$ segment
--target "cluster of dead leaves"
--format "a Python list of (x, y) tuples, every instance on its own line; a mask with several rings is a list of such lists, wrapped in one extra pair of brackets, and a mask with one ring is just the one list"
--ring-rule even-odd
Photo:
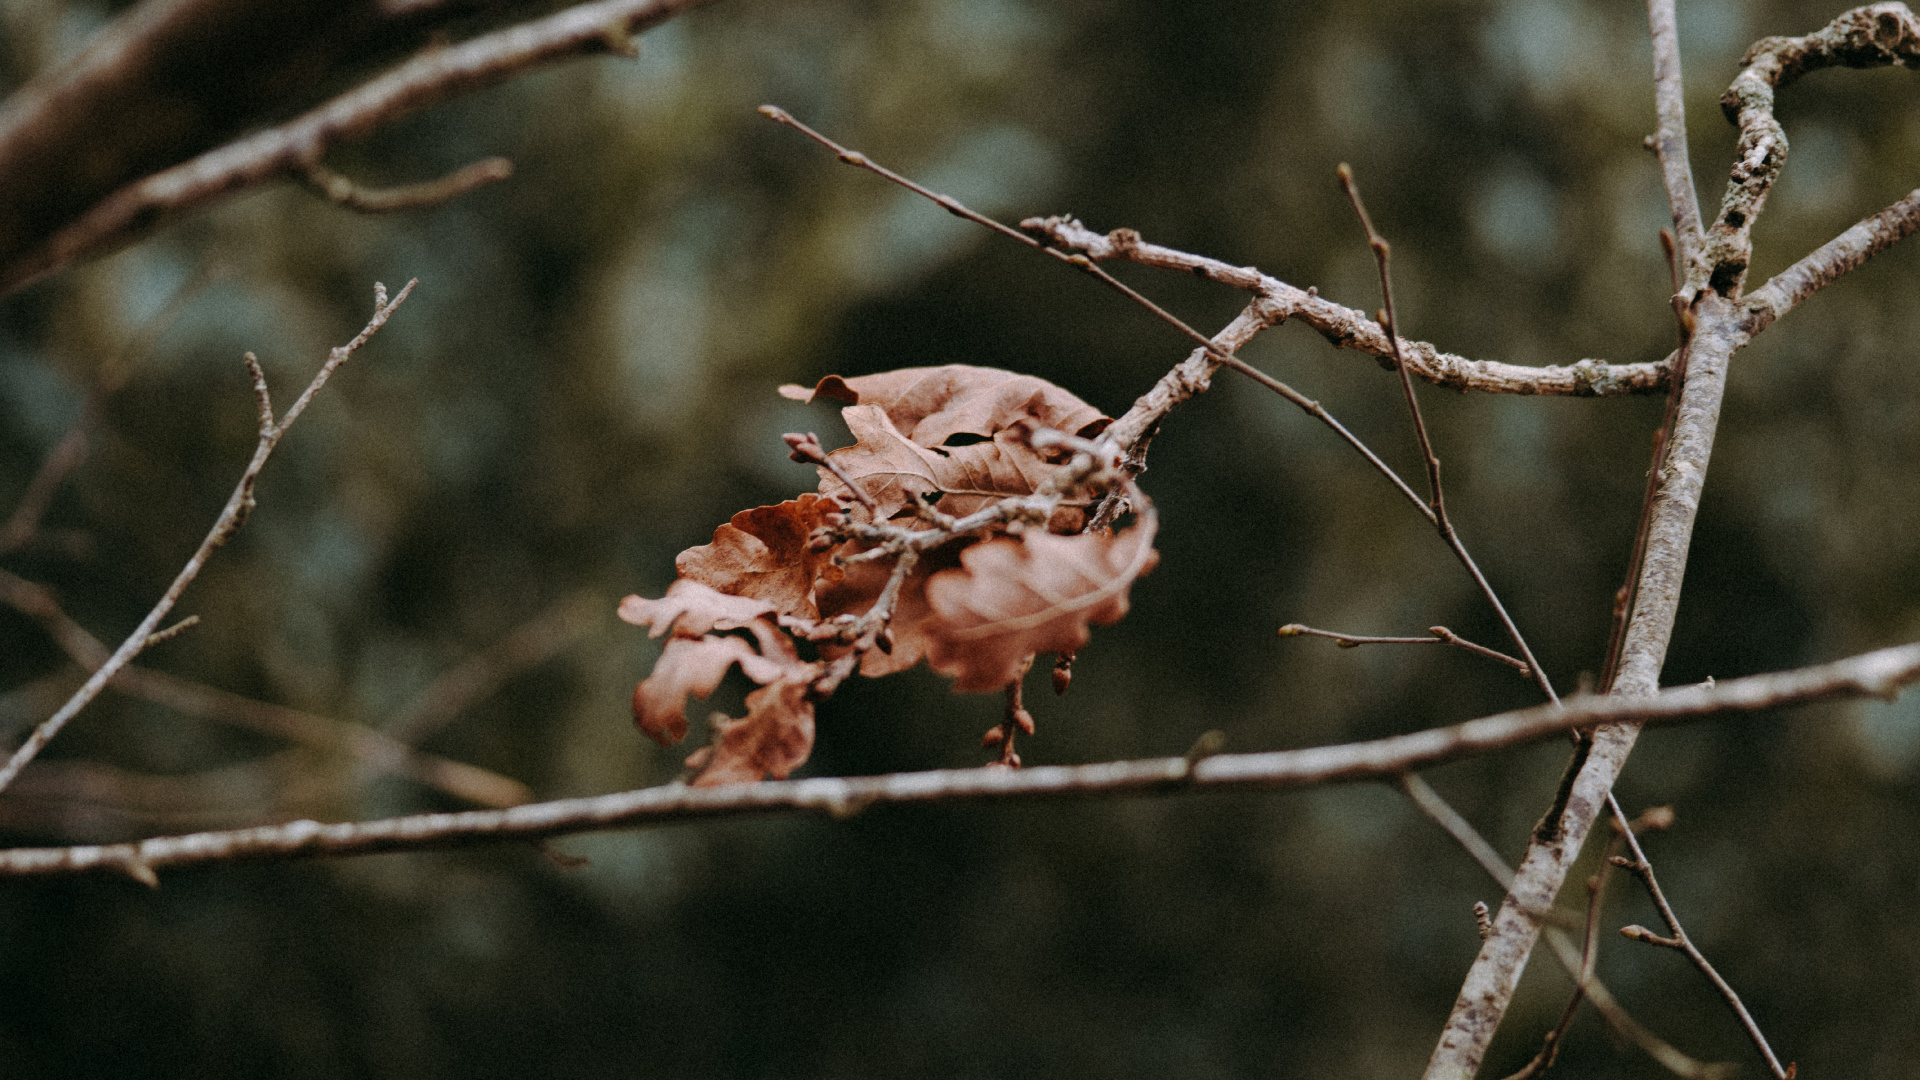
[[(680, 577), (658, 601), (629, 595), (618, 609), (622, 619), (669, 638), (650, 676), (636, 688), (633, 713), (642, 730), (665, 745), (685, 737), (687, 698), (707, 698), (735, 665), (754, 683), (743, 718), (716, 715), (713, 742), (687, 759), (701, 785), (783, 778), (806, 760), (814, 740), (814, 705), (854, 666), (868, 678), (905, 670), (925, 659), (961, 692), (995, 691), (1019, 680), (1037, 653), (1073, 654), (1088, 641), (1091, 624), (1112, 624), (1126, 613), (1130, 585), (1154, 564), (1152, 511), (1143, 506), (1137, 524), (1116, 534), (1084, 532), (1088, 507), (1105, 491), (1088, 486), (1060, 491), (1045, 529), (996, 526), (941, 540), (912, 558), (889, 610), (866, 620), (894, 574), (903, 537), (1058, 486), (1065, 451), (1035, 449), (1036, 431), (1095, 438), (1109, 421), (1091, 406), (1050, 382), (995, 369), (951, 365), (905, 369), (852, 379), (829, 376), (813, 388), (782, 386), (781, 394), (801, 401), (838, 401), (856, 444), (826, 454), (818, 489), (782, 503), (742, 511), (716, 530), (710, 543), (683, 551), (675, 561)], [(802, 658), (801, 642), (810, 642), (816, 659)]]

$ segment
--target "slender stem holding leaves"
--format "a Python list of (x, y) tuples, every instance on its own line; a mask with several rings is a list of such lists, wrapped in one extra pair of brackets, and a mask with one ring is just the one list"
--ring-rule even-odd
[[(859, 151), (851, 150), (794, 118), (785, 110), (773, 105), (762, 105), (759, 112), (778, 123), (793, 128), (834, 153), (841, 161), (867, 170), (929, 200), (954, 215), (983, 226), (1089, 274), (1130, 299), (1197, 344), (1216, 364), (1230, 367), (1275, 391), (1331, 428), (1359, 452), (1432, 520), (1435, 512), (1371, 450), (1319, 404), (1280, 381), (1251, 366), (1151, 300), (1112, 276), (1088, 256), (1068, 253), (1041, 243), (1020, 231), (970, 209), (956, 199), (927, 188), (875, 162)], [(1113, 427), (1132, 434), (1124, 416)]]

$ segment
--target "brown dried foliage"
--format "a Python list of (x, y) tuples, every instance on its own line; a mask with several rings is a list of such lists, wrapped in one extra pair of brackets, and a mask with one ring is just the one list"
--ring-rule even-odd
[[(1155, 563), (1153, 511), (1118, 466), (1120, 447), (1095, 441), (1110, 421), (1078, 397), (1044, 380), (993, 369), (950, 365), (823, 380), (813, 389), (786, 385), (780, 392), (797, 400), (838, 402), (856, 444), (825, 453), (810, 437), (790, 436), (796, 458), (819, 463), (819, 491), (736, 514), (706, 544), (686, 550), (675, 560), (680, 577), (659, 601), (630, 595), (621, 603), (620, 617), (668, 640), (650, 676), (635, 689), (634, 712), (641, 730), (666, 745), (686, 737), (688, 697), (707, 698), (735, 666), (754, 683), (743, 718), (715, 714), (713, 740), (686, 760), (699, 786), (785, 777), (808, 759), (814, 737), (814, 706), (853, 672), (872, 678), (908, 669), (926, 658), (962, 692), (997, 692), (1022, 677), (1037, 653), (1074, 654), (1088, 642), (1091, 625), (1112, 623), (1126, 614), (1130, 584)], [(1116, 535), (1083, 533), (1091, 503), (1121, 488), (1142, 511), (1140, 523)], [(803, 641), (819, 659), (802, 658)]]

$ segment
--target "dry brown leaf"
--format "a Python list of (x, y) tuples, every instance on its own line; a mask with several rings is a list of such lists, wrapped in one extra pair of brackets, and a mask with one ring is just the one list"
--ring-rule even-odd
[(813, 619), (819, 614), (814, 597), (815, 577), (823, 573), (837, 577), (827, 552), (810, 551), (808, 536), (841, 508), (831, 500), (809, 492), (794, 500), (735, 513), (729, 523), (715, 530), (711, 543), (685, 550), (675, 560), (680, 574), (726, 594), (765, 601), (781, 614)]
[[(675, 560), (681, 576), (659, 601), (631, 595), (621, 602), (621, 618), (669, 638), (650, 676), (635, 689), (634, 712), (640, 727), (663, 745), (686, 737), (688, 697), (707, 698), (736, 664), (755, 683), (742, 718), (715, 715), (713, 742), (687, 758), (700, 786), (783, 778), (808, 759), (814, 738), (814, 696), (830, 663), (844, 661), (852, 645), (830, 638), (819, 643), (821, 662), (801, 661), (793, 638), (775, 626), (774, 614), (810, 621), (865, 615), (882, 595), (893, 568), (883, 559), (842, 566), (833, 559), (867, 551), (872, 540), (816, 540), (840, 512), (869, 513), (832, 469), (822, 468), (820, 493), (738, 513), (704, 545), (688, 549)], [(1153, 560), (1150, 510), (1141, 526), (1119, 537), (1052, 537), (1040, 533), (986, 542), (960, 537), (923, 554), (898, 591), (883, 645), (861, 655), (861, 672), (870, 677), (902, 671), (928, 656), (962, 691), (1003, 686), (1036, 651), (1073, 650), (1086, 643), (1089, 623), (1114, 622), (1125, 610), (1127, 588)], [(952, 365), (824, 381), (813, 391), (783, 386), (788, 397), (838, 400), (857, 442), (827, 458), (879, 507), (880, 518), (909, 517), (917, 497), (937, 495), (941, 512), (962, 517), (1003, 499), (1033, 494), (1056, 467), (1027, 444), (1030, 430), (1043, 427), (1091, 437), (1110, 422), (1086, 403), (1046, 381), (992, 369)], [(1075, 532), (1085, 523), (1082, 509), (1064, 504), (1050, 525)], [(749, 629), (755, 640), (723, 631)]]
[(1126, 614), (1130, 584), (1154, 565), (1158, 556), (1151, 546), (1157, 521), (1149, 508), (1137, 525), (1117, 535), (1058, 536), (1038, 531), (976, 543), (961, 554), (962, 568), (934, 574), (924, 587), (931, 612), (918, 626), (930, 641), (929, 662), (934, 669), (955, 679), (955, 692), (985, 692), (1003, 687), (1018, 677), (1034, 654), (1076, 652), (1089, 641), (1089, 624), (1111, 624)]
[(813, 390), (790, 384), (779, 388), (783, 396), (802, 401), (834, 400), (849, 405), (879, 405), (902, 435), (924, 447), (940, 446), (957, 433), (988, 437), (1026, 421), (1055, 430), (1092, 438), (1111, 420), (1068, 391), (1040, 378), (966, 364), (902, 369), (848, 379), (836, 375), (823, 378)]
[(687, 758), (688, 766), (698, 771), (693, 786), (707, 786), (758, 781), (768, 776), (782, 780), (808, 759), (814, 739), (814, 705), (808, 698), (806, 682), (778, 681), (750, 693), (746, 699), (747, 715), (738, 719), (716, 717), (714, 741)]
[(635, 595), (624, 597), (617, 611), (621, 619), (635, 625), (650, 627), (649, 637), (657, 638), (671, 629), (683, 636), (703, 635), (712, 631), (744, 628), (754, 620), (775, 610), (774, 604), (764, 600), (722, 593), (698, 581), (680, 578), (671, 585), (663, 599), (653, 600)]
[(674, 636), (668, 641), (648, 678), (637, 686), (632, 700), (635, 720), (642, 730), (664, 746), (685, 738), (688, 726), (685, 708), (689, 695), (705, 700), (736, 662), (750, 679), (763, 686), (783, 681), (806, 683), (818, 673), (819, 665), (801, 661), (790, 638), (760, 618), (745, 625), (754, 634), (759, 649), (741, 637), (728, 635)]
[[(941, 493), (938, 509), (953, 516), (965, 516), (1003, 498), (1032, 494), (1052, 468), (1012, 431), (999, 431), (991, 441), (958, 446), (925, 447), (904, 436), (881, 406), (865, 404), (846, 407), (841, 411), (857, 444), (831, 452), (828, 458), (875, 502), (883, 519), (903, 513), (917, 495)], [(821, 492), (851, 504), (855, 500), (831, 470), (821, 467)], [(1082, 516), (1078, 508), (1066, 507), (1070, 519), (1056, 524), (1063, 532), (1078, 528)], [(855, 512), (864, 517), (864, 507)]]

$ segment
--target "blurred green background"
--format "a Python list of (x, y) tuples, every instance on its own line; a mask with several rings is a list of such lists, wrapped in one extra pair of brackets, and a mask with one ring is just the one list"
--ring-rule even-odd
[[(425, 213), (359, 218), (289, 185), (253, 193), (0, 302), (0, 511), (9, 511), (104, 369), (140, 354), (127, 384), (104, 398), (90, 457), (52, 504), (50, 541), (4, 558), (109, 642), (133, 627), (217, 514), (253, 443), (242, 351), (258, 351), (284, 403), (368, 312), (372, 282), (422, 281), (414, 298), (327, 390), (266, 470), (254, 519), (185, 597), (203, 625), (149, 655), (150, 666), (262, 700), (375, 727), (397, 723), (441, 675), (543, 617), (552, 654), (423, 734), (422, 749), (514, 776), (546, 799), (669, 782), (687, 748), (659, 749), (632, 729), (625, 700), (656, 648), (612, 615), (621, 594), (664, 590), (674, 557), (736, 511), (811, 487), (778, 434), (845, 436), (832, 412), (780, 400), (778, 383), (960, 361), (1049, 377), (1115, 416), (1187, 351), (1179, 337), (1091, 281), (848, 168), (753, 112), (768, 100), (879, 159), (1002, 218), (1060, 212), (1266, 271), (1362, 309), (1378, 304), (1370, 257), (1332, 176), (1349, 160), (1394, 251), (1405, 331), (1463, 355), (1537, 364), (1660, 359), (1672, 345), (1652, 115), (1644, 9), (1623, 0), (1059, 0), (725, 0), (644, 36), (639, 60), (588, 60), (436, 107), (329, 158), (364, 182), (415, 181), (494, 152), (517, 162), (515, 178)], [(1469, 907), (1498, 890), (1390, 787), (871, 812), (852, 820), (747, 820), (569, 838), (555, 846), (592, 864), (570, 870), (526, 846), (169, 873), (158, 891), (111, 879), (0, 884), (0, 1072), (18, 1076), (1408, 1077), (1422, 1066), (1478, 943)], [(1356, 633), (1411, 634), (1437, 622), (1494, 645), (1500, 632), (1430, 529), (1326, 431), (1275, 396), (1225, 374), (1157, 439), (1143, 484), (1162, 509), (1162, 558), (1123, 624), (1096, 633), (1066, 698), (1039, 697), (1029, 764), (1177, 753), (1216, 727), (1235, 751), (1304, 746), (1416, 730), (1534, 701), (1514, 673), (1453, 649), (1355, 650), (1273, 636), (1289, 620)], [(1629, 810), (1670, 802), (1679, 824), (1649, 848), (1688, 927), (1803, 1076), (1920, 1077), (1920, 693), (1647, 733), (1620, 788)], [(1906, 244), (1807, 303), (1736, 360), (1666, 682), (1743, 675), (1920, 638), (1920, 249)], [(1562, 688), (1599, 666), (1661, 401), (1470, 398), (1425, 388), (1456, 522)], [(51, 747), (41, 780), (0, 801), (0, 820), (20, 843), (107, 839), (304, 816), (341, 820), (465, 805), (355, 762), (110, 693)], [(1920, 88), (1910, 71), (1818, 72), (1780, 98), (1794, 153), (1759, 228), (1754, 282), (1911, 188), (1920, 174)], [(849, 686), (823, 707), (810, 776), (976, 765), (997, 700), (957, 697), (925, 671)], [(1679, 0), (1696, 173), (1714, 206), (1733, 138), (1714, 103), (1753, 38), (1813, 31), (1841, 10), (1833, 3)], [(1322, 401), (1410, 476), (1419, 471), (1395, 381), (1370, 360), (1288, 325), (1242, 353)], [(1764, 1072), (1719, 1000), (1680, 956), (1606, 936), (1599, 970), (1631, 1012), (1694, 1055)], [(1430, 780), (1515, 860), (1566, 759), (1558, 742), (1435, 770)], [(36, 623), (0, 610), (0, 722), (17, 738), (79, 680)], [(5, 0), (7, 86), (72, 55), (122, 4)], [(1485, 1072), (1519, 1068), (1564, 1005), (1568, 979), (1538, 956)], [(1664, 1076), (1587, 1015), (1575, 1027), (1556, 1076)], [(1126, 269), (1121, 275), (1203, 328), (1218, 328), (1244, 298), (1198, 279)], [(1616, 881), (1606, 926), (1657, 920), (1635, 889)]]

